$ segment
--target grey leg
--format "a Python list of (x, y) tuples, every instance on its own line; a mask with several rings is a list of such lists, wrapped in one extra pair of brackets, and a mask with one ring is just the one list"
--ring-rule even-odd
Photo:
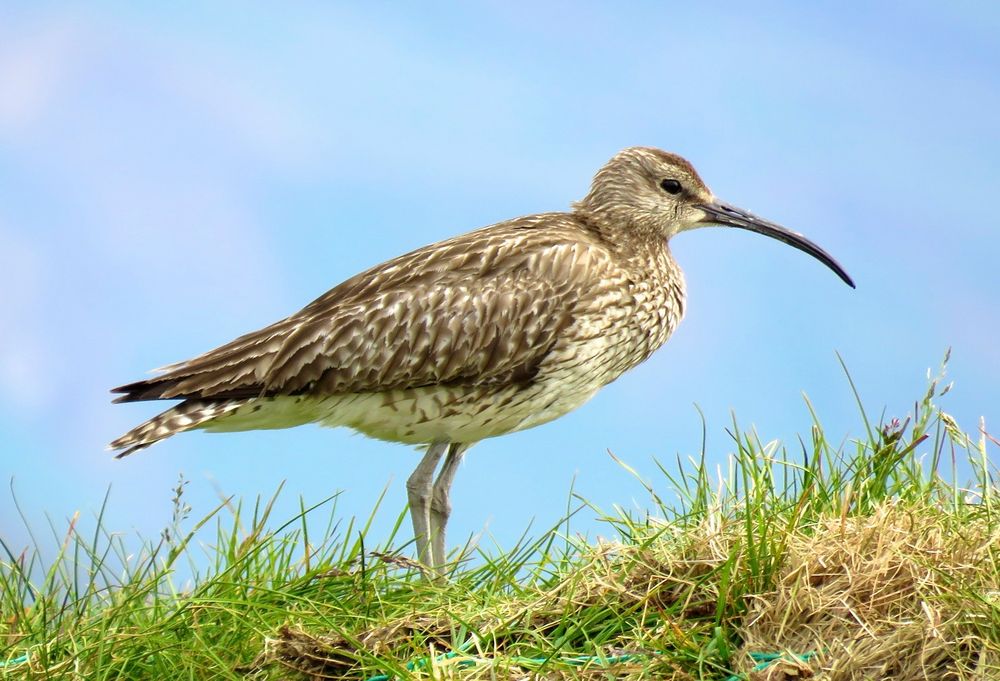
[(410, 513), (416, 542), (419, 562), (427, 567), (436, 568), (431, 550), (430, 541), (431, 536), (430, 509), (434, 486), (434, 473), (440, 459), (448, 448), (448, 443), (433, 443), (428, 448), (424, 456), (407, 481), (407, 486)]
[(446, 525), (451, 512), (450, 495), (450, 487), (465, 452), (472, 444), (452, 443), (449, 448), (448, 453), (441, 470), (433, 486), (430, 512), (429, 517), (432, 546), (431, 551), (435, 569), (439, 569), (445, 564), (446, 550)]

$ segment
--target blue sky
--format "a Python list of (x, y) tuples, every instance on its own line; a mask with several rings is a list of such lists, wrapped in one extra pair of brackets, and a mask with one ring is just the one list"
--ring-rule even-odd
[[(106, 442), (156, 411), (157, 405), (111, 405), (107, 390), (285, 316), (353, 273), (412, 248), (516, 215), (564, 208), (585, 193), (592, 175), (617, 149), (634, 144), (657, 146), (688, 156), (718, 196), (807, 234), (839, 259), (859, 284), (855, 292), (806, 255), (750, 233), (705, 229), (679, 236), (671, 245), (688, 278), (688, 317), (665, 348), (578, 411), (550, 425), (478, 444), (455, 480), (451, 543), (484, 530), (508, 547), (533, 518), (541, 528), (560, 518), (570, 486), (600, 506), (642, 507), (646, 494), (606, 453), (609, 449), (660, 485), (652, 460), (697, 454), (704, 411), (713, 462), (733, 449), (726, 433), (732, 413), (767, 439), (793, 440), (810, 425), (802, 393), (808, 394), (835, 440), (861, 430), (835, 351), (842, 353), (869, 408), (892, 416), (905, 414), (950, 345), (955, 388), (942, 403), (968, 431), (1000, 422), (999, 214), (994, 205), (1000, 185), (1000, 11), (991, 3), (889, 3), (821, 6), (796, 2), (708, 7), (697, 3), (553, 3), (277, 5), (235, 3), (3, 4), (0, 11), (0, 465), (33, 525), (93, 513), (110, 484), (109, 528), (154, 536), (169, 522), (171, 487), (183, 471), (196, 516), (214, 506), (218, 490), (249, 498), (287, 484), (278, 517), (290, 516), (300, 494), (310, 503), (342, 489), (341, 512), (365, 515), (388, 482), (388, 506), (373, 534), (385, 533), (404, 500), (403, 482), (419, 458), (413, 449), (319, 428), (229, 435), (185, 434), (121, 462), (103, 451)], [(0, 494), (0, 535), (18, 546), (26, 540), (9, 493)], [(574, 526), (593, 535), (605, 531), (587, 510)]]

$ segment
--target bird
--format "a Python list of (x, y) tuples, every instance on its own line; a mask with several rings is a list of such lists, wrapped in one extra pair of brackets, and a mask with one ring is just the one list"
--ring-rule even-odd
[(292, 315), (192, 359), (165, 366), (152, 377), (113, 388), (117, 402), (176, 400), (181, 401), (109, 443), (121, 458), (178, 433), (196, 429), (219, 432), (292, 427), (309, 423), (347, 427), (373, 438), (426, 448), (406, 485), (418, 561), (437, 575), (446, 564), (446, 526), (451, 513), (450, 488), (465, 451), (478, 441), (544, 424), (580, 407), (606, 385), (645, 360), (667, 341), (685, 314), (686, 281), (668, 246), (675, 235), (704, 226), (740, 228), (771, 237), (815, 257), (853, 289), (854, 281), (831, 255), (798, 233), (717, 199), (687, 159), (653, 147), (629, 147), (617, 153), (596, 173), (587, 194), (567, 210), (518, 217), (420, 248), (375, 266), (339, 284)]

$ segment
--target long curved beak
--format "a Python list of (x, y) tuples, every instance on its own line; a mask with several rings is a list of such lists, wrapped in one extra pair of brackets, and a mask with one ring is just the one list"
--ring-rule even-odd
[(849, 287), (856, 288), (853, 280), (833, 257), (817, 245), (800, 234), (774, 223), (761, 218), (749, 212), (718, 201), (697, 205), (707, 217), (701, 222), (745, 229), (779, 240), (814, 257), (824, 264), (840, 277)]

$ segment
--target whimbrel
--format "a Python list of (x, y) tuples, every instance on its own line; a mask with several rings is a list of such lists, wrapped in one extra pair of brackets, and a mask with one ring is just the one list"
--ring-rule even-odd
[(546, 423), (586, 403), (599, 389), (646, 359), (667, 340), (685, 313), (684, 276), (669, 252), (668, 240), (678, 233), (706, 225), (737, 227), (778, 239), (817, 258), (853, 288), (852, 279), (829, 254), (799, 234), (717, 200), (686, 159), (657, 149), (633, 146), (618, 153), (596, 174), (588, 194), (567, 212), (554, 212), (512, 219), (413, 251), (348, 279), (291, 316), (195, 358), (162, 368), (160, 375), (114, 389), (119, 401), (183, 400), (110, 444), (122, 457), (186, 430), (230, 431), (290, 427), (312, 422), (350, 427), (374, 438), (428, 447), (406, 485), (419, 561), (436, 569), (445, 561), (445, 528), (450, 513), (449, 490), (463, 453), (477, 441)]

